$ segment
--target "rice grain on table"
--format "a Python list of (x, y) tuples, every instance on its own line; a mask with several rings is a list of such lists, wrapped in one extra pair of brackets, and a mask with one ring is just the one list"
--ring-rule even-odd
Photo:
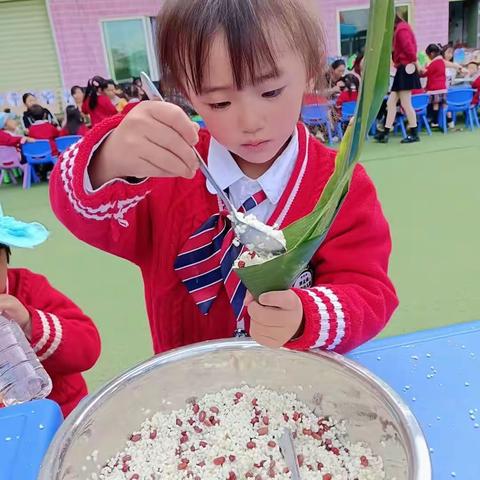
[(344, 423), (316, 416), (308, 406), (291, 393), (278, 393), (260, 386), (254, 387), (242, 386), (235, 389), (223, 390), (214, 394), (209, 394), (188, 404), (186, 408), (168, 413), (159, 412), (143, 422), (139, 431), (133, 433), (127, 443), (125, 448), (111, 459), (100, 472), (92, 475), (90, 480), (237, 480), (250, 478), (254, 480), (287, 479), (291, 477), (278, 445), (278, 440), (286, 426), (293, 432), (302, 480), (384, 480), (383, 462), (366, 445), (349, 441)]

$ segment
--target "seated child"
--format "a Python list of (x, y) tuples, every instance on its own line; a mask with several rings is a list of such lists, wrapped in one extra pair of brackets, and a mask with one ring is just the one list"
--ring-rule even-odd
[(53, 125), (47, 120), (44, 108), (37, 104), (30, 107), (30, 114), (34, 122), (29, 126), (29, 136), (35, 139), (49, 140), (53, 156), (54, 155), (58, 155), (58, 151), (54, 139), (59, 136), (59, 131), (57, 127)]
[(73, 105), (69, 105), (66, 109), (66, 120), (65, 125), (60, 132), (58, 136), (63, 136), (78, 135), (83, 136), (87, 134), (88, 130), (83, 120), (82, 115), (80, 111), (77, 107)]
[(445, 102), (446, 98), (447, 80), (445, 63), (442, 55), (442, 51), (440, 46), (436, 44), (429, 44), (426, 49), (426, 54), (430, 59), (430, 63), (420, 72), (420, 76), (427, 78), (427, 83), (425, 89), (431, 96), (431, 105), (433, 122), (432, 123), (432, 127), (439, 127), (439, 114), (440, 108)]
[(35, 141), (33, 138), (15, 134), (13, 132), (17, 130), (18, 124), (12, 117), (9, 113), (4, 112), (0, 112), (0, 146), (14, 147), (20, 149), (21, 145), (27, 142), (31, 142)]
[(195, 146), (236, 208), (243, 206), (261, 221), (284, 227), (311, 213), (334, 169), (336, 153), (313, 138), (299, 120), (303, 96), (321, 76), (326, 59), (325, 45), (320, 28), (302, 0), (263, 0), (254, 3), (234, 0), (173, 0), (165, 2), (158, 17), (159, 62), (166, 78), (185, 95), (209, 128), (201, 131), (178, 106), (166, 102), (144, 101), (128, 113), (104, 120), (58, 160), (50, 181), (50, 199), (56, 215), (81, 240), (136, 264), (142, 271), (147, 309), (155, 353), (200, 341), (248, 334), (259, 343), (271, 347), (286, 347), (302, 350), (317, 348), (346, 352), (372, 338), (384, 327), (399, 303), (387, 273), (391, 244), (388, 224), (384, 216), (374, 186), (362, 165), (356, 166), (349, 191), (325, 240), (313, 257), (302, 287), (269, 292), (254, 300), (231, 268), (236, 257), (232, 235), (227, 234), (230, 225), (215, 191), (198, 170), (198, 162), (191, 146)]
[(37, 223), (25, 223), (3, 215), (0, 207), (0, 314), (17, 323), (22, 329), (44, 367), (52, 379), (53, 389), (48, 398), (58, 402), (65, 417), (74, 409), (81, 399), (87, 395), (87, 387), (81, 373), (93, 367), (100, 354), (100, 339), (96, 328), (92, 321), (67, 297), (50, 285), (47, 279), (43, 276), (23, 268), (9, 268), (11, 248), (33, 248), (47, 239), (48, 233), (44, 227)]
[(136, 84), (132, 83), (125, 88), (125, 94), (128, 100), (128, 102), (124, 107), (122, 111), (123, 114), (126, 114), (141, 102), (143, 97), (143, 92)]
[(359, 78), (355, 75), (351, 74), (346, 74), (343, 78), (344, 87), (342, 88), (341, 92), (337, 98), (336, 103), (337, 108), (341, 111), (342, 103), (348, 102), (357, 101), (360, 84)]

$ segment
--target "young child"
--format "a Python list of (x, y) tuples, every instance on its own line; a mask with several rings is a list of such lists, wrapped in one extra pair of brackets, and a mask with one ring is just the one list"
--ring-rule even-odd
[(301, 0), (258, 0), (241, 3), (236, 0), (167, 0), (158, 17), (158, 45), (163, 77), (182, 90), (209, 129), (200, 131), (179, 107), (165, 102), (142, 102), (128, 114), (107, 119), (91, 131), (74, 149), (67, 150), (57, 164), (50, 185), (51, 202), (56, 215), (81, 240), (137, 264), (143, 273), (147, 309), (155, 353), (199, 341), (241, 335), (246, 331), (259, 343), (272, 347), (284, 346), (300, 350), (318, 347), (345, 353), (376, 335), (383, 328), (397, 306), (397, 296), (387, 274), (391, 243), (389, 231), (373, 184), (361, 165), (356, 167), (349, 192), (328, 235), (311, 262), (311, 287), (265, 293), (256, 300), (246, 293), (232, 269), (233, 259), (226, 255), (220, 266), (216, 261), (207, 273), (203, 269), (206, 251), (230, 248), (226, 239), (223, 245), (219, 212), (225, 211), (213, 189), (200, 172), (192, 148), (195, 144), (219, 184), (226, 191), (237, 209), (243, 205), (260, 220), (284, 227), (311, 212), (334, 168), (335, 153), (313, 138), (298, 120), (304, 95), (321, 75), (326, 58), (321, 30)]
[(360, 84), (359, 78), (355, 75), (351, 74), (346, 74), (343, 78), (344, 87), (341, 92), (337, 99), (336, 104), (340, 111), (342, 106), (345, 102), (357, 101)]
[[(30, 108), (34, 105), (39, 105), (37, 97), (33, 94), (29, 92), (23, 94), (22, 99), (25, 106), (27, 110), (24, 112), (22, 120), (24, 130), (28, 130), (33, 122), (35, 121), (32, 116)], [(45, 119), (54, 126), (58, 126), (58, 121), (52, 113), (46, 108), (42, 107), (44, 114)]]
[(38, 140), (49, 140), (53, 156), (54, 155), (58, 155), (58, 151), (54, 139), (59, 136), (59, 129), (48, 122), (44, 109), (40, 105), (36, 104), (30, 108), (30, 114), (34, 122), (29, 126), (29, 136)]
[(50, 285), (45, 277), (26, 269), (9, 267), (11, 248), (31, 248), (44, 242), (48, 236), (48, 232), (38, 223), (25, 223), (3, 215), (0, 207), (0, 313), (20, 326), (52, 380), (53, 388), (49, 398), (56, 401), (61, 406), (63, 414), (67, 416), (87, 393), (87, 387), (81, 373), (93, 367), (100, 354), (100, 339), (96, 328), (91, 320), (67, 297)]
[(80, 110), (76, 106), (70, 105), (66, 107), (66, 121), (65, 125), (60, 132), (59, 136), (79, 135), (83, 136), (87, 134), (88, 130), (83, 121)]
[(13, 147), (20, 149), (21, 145), (27, 142), (31, 142), (35, 141), (33, 138), (21, 135), (18, 135), (13, 132), (17, 130), (18, 123), (11, 117), (9, 113), (4, 112), (0, 112), (0, 146)]
[(99, 76), (95, 76), (88, 82), (85, 94), (85, 98), (82, 107), (82, 112), (86, 115), (90, 116), (92, 127), (106, 118), (116, 115), (117, 111), (111, 100), (107, 94), (107, 89), (109, 94), (112, 90), (113, 83), (109, 85), (107, 80)]
[(426, 53), (430, 60), (430, 63), (421, 72), (421, 77), (427, 77), (427, 83), (425, 89), (430, 96), (432, 108), (432, 119), (433, 117), (432, 127), (439, 127), (439, 111), (441, 106), (445, 103), (446, 99), (447, 82), (446, 67), (442, 54), (442, 51), (440, 46), (436, 44), (429, 44), (426, 49)]
[(125, 88), (125, 94), (128, 100), (126, 105), (122, 109), (123, 114), (126, 114), (135, 107), (142, 101), (144, 93), (136, 84), (132, 83)]

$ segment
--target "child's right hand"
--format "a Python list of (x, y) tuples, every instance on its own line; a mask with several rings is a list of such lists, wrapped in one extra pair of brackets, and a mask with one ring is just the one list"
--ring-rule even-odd
[(131, 177), (141, 178), (150, 177), (176, 177), (193, 178), (198, 167), (198, 161), (192, 148), (198, 141), (198, 125), (190, 120), (180, 107), (170, 103), (157, 101), (142, 102), (127, 114), (125, 118), (113, 132), (109, 135), (93, 158), (89, 170), (92, 185), (95, 189), (114, 178)]

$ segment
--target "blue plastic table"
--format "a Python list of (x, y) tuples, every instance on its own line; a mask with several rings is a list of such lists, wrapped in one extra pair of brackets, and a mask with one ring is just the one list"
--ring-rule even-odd
[[(415, 414), (426, 436), (431, 452), (434, 480), (480, 480), (480, 322), (472, 322), (438, 329), (434, 329), (401, 336), (372, 341), (348, 355), (365, 366), (392, 386), (403, 398)], [(28, 404), (0, 410), (0, 480), (35, 480), (43, 456), (54, 434), (61, 422), (61, 414), (57, 405), (49, 401), (39, 401)]]
[(48, 400), (40, 400), (21, 405), (12, 406), (7, 408), (0, 408), (0, 480), (36, 480), (42, 459), (53, 437), (63, 420), (63, 416), (59, 407), (55, 402)]
[(434, 480), (480, 480), (480, 323), (478, 321), (373, 341), (352, 352), (349, 356), (365, 366), (385, 381), (402, 396), (415, 415), (425, 434), (431, 455)]

